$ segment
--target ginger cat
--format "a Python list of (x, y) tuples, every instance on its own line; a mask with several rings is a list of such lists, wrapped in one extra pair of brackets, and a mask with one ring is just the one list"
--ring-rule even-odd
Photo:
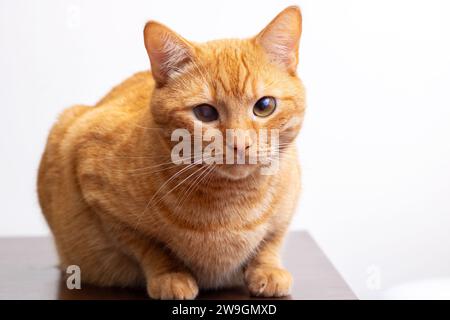
[[(159, 299), (194, 299), (201, 288), (223, 288), (245, 283), (253, 296), (276, 297), (288, 295), (292, 284), (291, 274), (281, 266), (279, 251), (293, 213), (300, 187), (300, 170), (293, 141), (301, 128), (305, 107), (303, 86), (296, 74), (301, 26), (301, 15), (299, 7), (289, 7), (276, 16), (272, 22), (255, 37), (241, 40), (231, 39), (199, 43), (190, 42), (154, 20), (147, 23), (144, 30), (145, 45), (151, 64), (151, 71), (137, 73), (116, 87), (94, 106), (76, 105), (64, 111), (52, 129), (39, 168), (38, 191), (41, 208), (53, 233), (63, 271), (69, 264), (81, 267), (82, 282), (103, 286), (146, 286), (149, 297)], [(271, 175), (261, 174), (261, 164), (175, 164), (171, 162), (171, 133), (179, 127), (192, 131), (195, 123), (224, 132), (228, 129), (279, 129), (279, 143), (278, 171)], [(245, 149), (255, 142), (247, 135)], [(227, 152), (239, 152), (228, 147)]]

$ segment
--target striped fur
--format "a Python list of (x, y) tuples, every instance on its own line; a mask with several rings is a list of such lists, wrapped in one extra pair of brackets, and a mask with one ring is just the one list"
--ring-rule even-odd
[[(150, 297), (188, 299), (196, 297), (199, 288), (221, 288), (245, 282), (253, 295), (280, 296), (290, 293), (291, 275), (282, 268), (279, 257), (280, 247), (293, 213), (300, 186), (300, 170), (293, 141), (301, 127), (305, 107), (303, 85), (295, 73), (301, 18), (299, 8), (291, 7), (281, 13), (257, 37), (241, 40), (219, 40), (201, 44), (188, 42), (162, 25), (152, 22), (146, 26), (145, 39), (154, 72), (137, 73), (116, 87), (94, 106), (75, 106), (64, 111), (50, 133), (39, 170), (38, 191), (42, 210), (54, 235), (62, 268), (75, 264), (81, 267), (83, 282), (104, 286), (146, 286)], [(222, 120), (213, 126), (224, 132), (226, 128), (255, 129), (279, 129), (282, 148), (278, 172), (274, 175), (260, 175), (259, 165), (174, 165), (170, 159), (170, 133), (177, 128), (193, 129), (192, 106), (206, 102), (217, 106)], [(268, 118), (255, 119), (249, 111), (261, 96), (275, 96), (278, 100), (278, 109)], [(273, 54), (282, 44), (276, 42), (272, 48), (266, 36), (287, 42), (280, 54), (287, 54), (281, 60), (273, 61)], [(168, 53), (155, 56), (155, 51)], [(185, 46), (174, 55), (178, 46)]]

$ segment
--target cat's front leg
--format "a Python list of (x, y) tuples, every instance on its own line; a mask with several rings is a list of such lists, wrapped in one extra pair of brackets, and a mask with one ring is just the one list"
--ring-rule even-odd
[(197, 298), (199, 289), (196, 280), (188, 268), (167, 249), (161, 244), (145, 237), (139, 236), (134, 232), (128, 232), (122, 229), (120, 234), (116, 233), (116, 239), (121, 245), (123, 250), (130, 252), (138, 262), (145, 276), (147, 292), (152, 299), (175, 299), (180, 300)]
[(182, 263), (158, 246), (149, 245), (141, 261), (147, 281), (147, 291), (150, 297), (154, 299), (194, 299), (198, 294), (199, 289), (196, 280), (188, 269), (184, 267)]
[(186, 300), (195, 299), (198, 293), (198, 287), (196, 281), (192, 275), (188, 272), (167, 272), (154, 277), (149, 279), (147, 283), (147, 291), (150, 297), (154, 299), (169, 299)]
[(249, 262), (245, 269), (244, 274), (245, 281), (251, 294), (256, 296), (271, 297), (280, 297), (289, 295), (292, 284), (292, 277), (290, 273), (281, 266), (281, 261), (279, 256), (279, 252), (282, 242), (282, 235), (277, 235), (265, 240), (255, 257)]
[(147, 291), (150, 297), (154, 299), (175, 299), (180, 300), (189, 299), (195, 299), (198, 293), (198, 289), (197, 282), (189, 270), (183, 266), (181, 262), (175, 259), (158, 247), (155, 246), (147, 249), (146, 253), (141, 262), (147, 281)]

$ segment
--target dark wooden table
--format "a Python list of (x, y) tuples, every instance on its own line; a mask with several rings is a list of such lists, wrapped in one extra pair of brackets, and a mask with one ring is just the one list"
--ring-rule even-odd
[[(136, 289), (102, 288), (83, 285), (80, 290), (69, 290), (61, 273), (57, 268), (57, 258), (51, 238), (33, 238), (0, 238), (0, 299), (147, 299), (145, 291)], [(293, 275), (294, 281), (292, 295), (286, 299), (357, 299), (354, 294), (315, 242), (307, 232), (302, 231), (289, 234), (284, 251), (284, 264)], [(226, 290), (201, 292), (198, 299), (251, 299), (245, 287)]]

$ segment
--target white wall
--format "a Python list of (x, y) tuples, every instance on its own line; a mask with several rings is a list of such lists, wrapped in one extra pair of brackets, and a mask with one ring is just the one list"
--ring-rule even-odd
[[(302, 40), (300, 73), (307, 87), (309, 108), (304, 130), (299, 139), (304, 173), (304, 193), (293, 228), (308, 228), (360, 297), (378, 297), (384, 288), (406, 281), (428, 277), (450, 276), (450, 143), (450, 19), (450, 3), (446, 1), (338, 1), (311, 0), (300, 2), (304, 17), (304, 35)], [(48, 234), (38, 208), (35, 192), (36, 170), (49, 127), (62, 109), (76, 103), (92, 104), (113, 86), (135, 71), (148, 68), (148, 60), (142, 43), (142, 27), (148, 19), (160, 20), (188, 38), (199, 41), (223, 37), (242, 37), (256, 34), (279, 10), (297, 1), (114, 1), (0, 0), (0, 137), (1, 141), (0, 176), (1, 213), (0, 236)]]

